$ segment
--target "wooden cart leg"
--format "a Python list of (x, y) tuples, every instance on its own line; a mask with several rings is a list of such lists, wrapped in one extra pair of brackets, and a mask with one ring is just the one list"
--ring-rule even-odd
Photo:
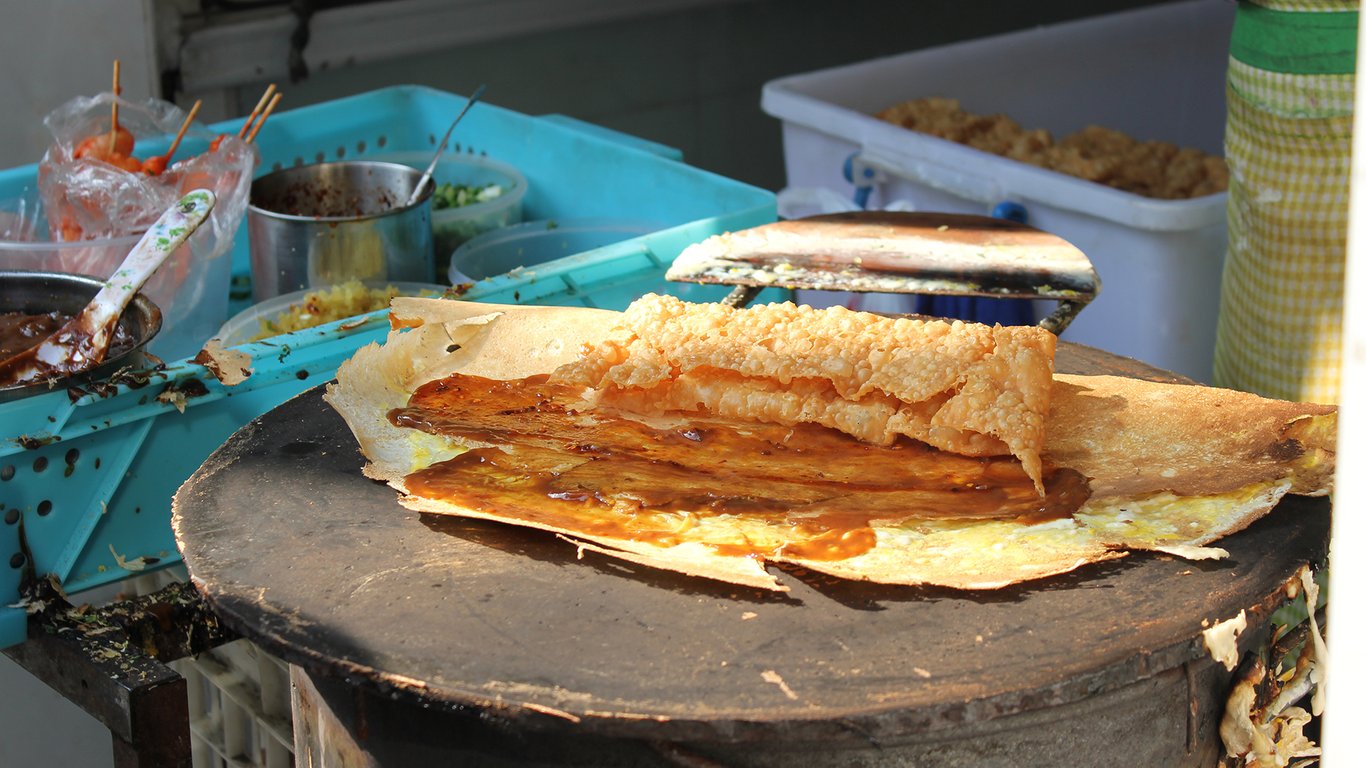
[(168, 667), (151, 658), (116, 631), (82, 637), (73, 632), (50, 632), (40, 627), (31, 627), (30, 639), (3, 651), (15, 662), (88, 713), (111, 731), (115, 768), (190, 767), (189, 722), (185, 680)]
[(163, 663), (211, 648), (236, 637), (223, 629), (189, 585), (175, 584), (152, 595), (96, 609), (74, 607), (53, 587), (29, 595), (30, 604), (42, 607), (29, 618), (29, 633), (26, 642), (2, 650), (14, 661), (110, 729), (115, 768), (188, 768), (192, 765), (186, 680)]

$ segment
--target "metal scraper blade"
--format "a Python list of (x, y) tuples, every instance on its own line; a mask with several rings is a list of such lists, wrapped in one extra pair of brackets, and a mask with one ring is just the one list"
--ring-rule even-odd
[(1012, 221), (981, 216), (942, 213), (858, 211), (784, 221), (711, 237), (684, 250), (666, 273), (672, 281), (733, 285), (738, 288), (726, 302), (742, 306), (764, 287), (814, 290), (993, 297), (1056, 300), (1059, 308), (1039, 324), (1058, 334), (1100, 290), (1100, 281), (1086, 255), (1061, 237)]

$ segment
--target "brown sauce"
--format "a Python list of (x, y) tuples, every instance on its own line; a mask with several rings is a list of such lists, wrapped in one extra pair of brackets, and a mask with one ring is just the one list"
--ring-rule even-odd
[(16, 312), (0, 314), (0, 360), (6, 359), (39, 344), (68, 321), (71, 317), (57, 312), (33, 315)]
[[(73, 316), (54, 311), (42, 314), (30, 314), (19, 312), (0, 313), (0, 361), (7, 360), (15, 355), (37, 346), (68, 322)], [(114, 329), (107, 358), (122, 354), (133, 346), (133, 337), (121, 324)]]
[[(388, 414), (395, 425), (490, 444), (407, 476), (408, 491), (526, 523), (667, 546), (696, 540), (726, 554), (768, 557), (780, 553), (813, 560), (839, 560), (867, 552), (877, 543), (872, 521), (908, 526), (940, 520), (1007, 519), (1040, 522), (1068, 517), (1090, 496), (1085, 478), (1070, 469), (1046, 468), (1043, 497), (1013, 457), (972, 458), (944, 452), (907, 439), (886, 447), (866, 444), (831, 429), (814, 425), (785, 426), (700, 417), (669, 425), (647, 424), (609, 414), (579, 410), (575, 391), (538, 377), (515, 381), (498, 381), (457, 374), (422, 386), (405, 406)], [(737, 525), (706, 525), (708, 517), (731, 516)]]

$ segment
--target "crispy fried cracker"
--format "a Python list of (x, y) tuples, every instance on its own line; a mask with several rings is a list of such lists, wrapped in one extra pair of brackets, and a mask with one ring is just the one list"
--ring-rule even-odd
[(630, 305), (607, 341), (589, 345), (581, 358), (556, 372), (557, 379), (594, 389), (595, 402), (649, 415), (663, 409), (700, 412), (786, 424), (817, 423), (846, 432), (867, 441), (888, 444), (901, 434), (948, 451), (970, 455), (1016, 455), (1040, 488), (1043, 423), (1047, 412), (1056, 336), (1038, 327), (994, 327), (966, 322), (887, 317), (835, 307), (823, 310), (787, 303), (737, 309), (718, 304), (693, 304), (668, 296), (648, 295)]

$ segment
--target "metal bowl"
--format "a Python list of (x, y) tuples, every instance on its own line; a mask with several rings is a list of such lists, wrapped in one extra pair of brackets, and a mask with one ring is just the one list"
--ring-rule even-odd
[[(39, 314), (55, 311), (74, 315), (85, 307), (104, 285), (104, 281), (90, 276), (38, 271), (4, 270), (0, 272), (0, 313), (18, 312)], [(0, 402), (8, 402), (48, 391), (54, 388), (107, 377), (121, 368), (146, 366), (148, 361), (143, 350), (145, 346), (161, 329), (162, 313), (158, 306), (140, 292), (130, 303), (119, 320), (119, 324), (132, 338), (131, 346), (108, 358), (101, 364), (90, 370), (60, 378), (0, 388)]]
[(298, 290), (328, 287), (355, 279), (364, 282), (433, 282), (434, 274), (431, 198), (434, 185), (428, 181), (415, 204), (406, 204), (423, 173), (403, 164), (371, 161), (338, 161), (288, 168), (263, 176), (252, 183), (248, 208), (248, 230), (255, 302)]

